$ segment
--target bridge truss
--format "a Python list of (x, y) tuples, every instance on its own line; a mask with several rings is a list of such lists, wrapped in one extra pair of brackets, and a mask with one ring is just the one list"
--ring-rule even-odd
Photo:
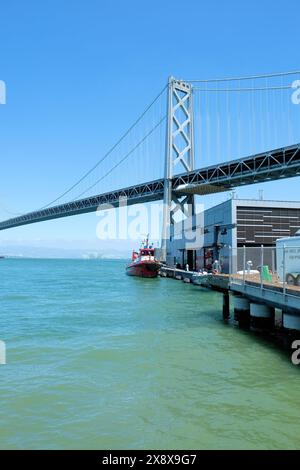
[[(300, 143), (295, 145), (277, 149), (256, 155), (183, 173), (172, 177), (170, 181), (173, 194), (182, 197), (193, 195), (204, 195), (227, 191), (237, 187), (270, 181), (279, 179), (295, 177), (300, 175)], [(0, 223), (0, 231), (28, 224), (106, 209), (119, 207), (125, 200), (128, 205), (151, 202), (164, 199), (165, 191), (165, 178), (102, 194), (39, 210), (6, 220)]]

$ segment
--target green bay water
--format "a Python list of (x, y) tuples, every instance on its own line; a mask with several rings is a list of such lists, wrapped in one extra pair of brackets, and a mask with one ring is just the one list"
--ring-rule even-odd
[(221, 319), (222, 295), (169, 279), (143, 279), (128, 277), (124, 274), (125, 261), (91, 260), (44, 260), (6, 259), (0, 261), (0, 338), (7, 344), (7, 365), (0, 367), (0, 449), (165, 449), (300, 448), (300, 403), (299, 368), (292, 365), (288, 357), (268, 342), (224, 323)]

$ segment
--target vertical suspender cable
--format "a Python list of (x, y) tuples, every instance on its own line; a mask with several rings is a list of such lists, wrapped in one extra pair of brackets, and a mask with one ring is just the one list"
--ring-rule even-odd
[(211, 155), (210, 154), (210, 114), (209, 101), (207, 88), (208, 88), (206, 83), (206, 111), (205, 109), (206, 115), (206, 138), (207, 136), (206, 143), (206, 158), (209, 163), (211, 163), (210, 160)]

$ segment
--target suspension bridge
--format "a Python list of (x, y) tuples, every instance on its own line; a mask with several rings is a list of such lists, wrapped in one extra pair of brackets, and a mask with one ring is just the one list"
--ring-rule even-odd
[(300, 84), (300, 70), (274, 74), (206, 80), (180, 80), (170, 77), (167, 84), (138, 118), (101, 159), (76, 182), (49, 203), (38, 209), (0, 222), (0, 230), (119, 206), (125, 199), (128, 205), (164, 200), (162, 247), (164, 253), (175, 211), (181, 210), (184, 215), (187, 203), (193, 206), (194, 195), (206, 195), (230, 190), (237, 187), (297, 176), (300, 172), (300, 107), (293, 98)]

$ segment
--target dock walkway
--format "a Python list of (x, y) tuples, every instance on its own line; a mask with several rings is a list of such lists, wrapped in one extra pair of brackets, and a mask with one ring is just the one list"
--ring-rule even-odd
[[(261, 282), (259, 275), (244, 275), (215, 274), (204, 278), (202, 286), (220, 291), (227, 295), (230, 291), (234, 295), (239, 295), (249, 299), (251, 301), (266, 305), (271, 307), (280, 309), (285, 312), (289, 312), (300, 317), (300, 286), (283, 285), (274, 275), (272, 282)], [(169, 277), (187, 282), (193, 282), (193, 276), (198, 273), (191, 271), (187, 271), (171, 267), (165, 266), (161, 268), (161, 276)]]

